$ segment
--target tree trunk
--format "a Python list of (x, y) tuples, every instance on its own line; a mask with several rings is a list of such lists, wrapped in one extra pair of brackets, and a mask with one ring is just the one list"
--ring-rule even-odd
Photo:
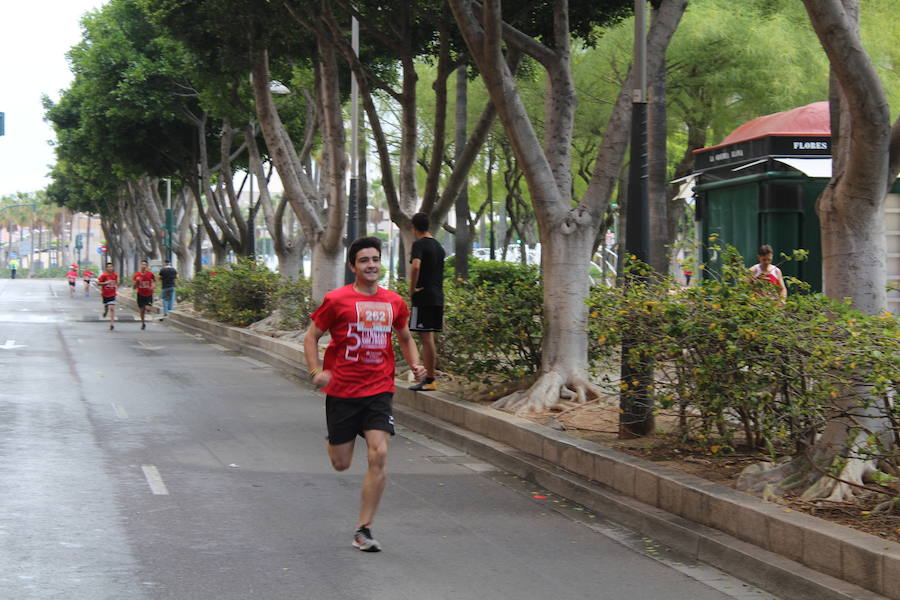
[(648, 110), (649, 121), (648, 142), (648, 187), (649, 209), (649, 264), (661, 276), (669, 275), (668, 257), (672, 239), (668, 236), (667, 215), (669, 185), (667, 179), (667, 119), (666, 96), (666, 70), (665, 61), (661, 61), (659, 68), (654, 74), (650, 87), (650, 94)]
[[(553, 3), (553, 47), (546, 46), (502, 23), (500, 0), (483, 0), (479, 8), (472, 0), (449, 0), (454, 16), (498, 113), (529, 187), (541, 235), (544, 288), (544, 337), (542, 355), (542, 375), (530, 390), (499, 400), (496, 406), (519, 411), (537, 410), (556, 404), (560, 398), (584, 401), (588, 394), (599, 395), (600, 391), (587, 380), (587, 308), (585, 302), (589, 284), (589, 264), (596, 231), (606, 211), (629, 136), (631, 86), (623, 90), (599, 151), (596, 167), (584, 198), (574, 207), (571, 182), (571, 147), (575, 106), (575, 90), (571, 72), (568, 1), (558, 0)], [(543, 140), (539, 139), (517, 90), (515, 79), (502, 53), (503, 43), (534, 58), (545, 69), (546, 81)], [(687, 0), (672, 0), (664, 2), (648, 36), (648, 71), (656, 72), (686, 5)]]
[[(892, 147), (892, 131), (885, 92), (868, 55), (859, 40), (858, 0), (804, 0), (808, 15), (831, 64), (832, 82), (831, 102), (833, 170), (830, 184), (818, 199), (817, 210), (821, 225), (825, 294), (837, 299), (850, 298), (852, 306), (867, 314), (878, 314), (885, 310), (886, 252), (883, 220), (885, 197), (894, 174), (889, 158), (900, 150), (900, 140)], [(860, 484), (876, 471), (875, 461), (862, 458), (870, 435), (892, 444), (890, 418), (880, 409), (882, 403), (870, 397), (864, 387), (856, 387), (834, 403), (841, 417), (831, 419), (809, 453), (768, 472), (759, 467), (751, 467), (742, 474), (741, 485), (751, 490), (770, 485), (777, 493), (799, 477), (804, 487), (803, 498), (850, 502), (854, 497), (854, 484)], [(866, 373), (859, 373), (859, 379), (864, 382)], [(836, 478), (824, 473), (838, 473)]]
[[(455, 277), (461, 279), (468, 279), (468, 262), (472, 244), (471, 236), (469, 202), (467, 190), (467, 186), (463, 186), (458, 195), (455, 202), (455, 214), (456, 220), (454, 242), (455, 255), (454, 259)], [(465, 65), (458, 67), (456, 74), (457, 81), (456, 90), (455, 125), (455, 160), (460, 159), (466, 141), (467, 117), (467, 69)]]

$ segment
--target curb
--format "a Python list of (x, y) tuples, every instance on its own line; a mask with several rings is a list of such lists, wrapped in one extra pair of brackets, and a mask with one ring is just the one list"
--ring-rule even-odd
[[(399, 382), (394, 398), (397, 421), (581, 504), (677, 550), (779, 596), (795, 600), (900, 600), (900, 544), (800, 513), (692, 475), (646, 461), (534, 423), (522, 418), (458, 399), (440, 392), (412, 392)], [(199, 335), (306, 380), (303, 346), (176, 312), (171, 312), (166, 321), (189, 333)]]

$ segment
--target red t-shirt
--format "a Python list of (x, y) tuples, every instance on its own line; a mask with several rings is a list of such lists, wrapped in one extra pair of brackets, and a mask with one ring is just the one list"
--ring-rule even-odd
[(138, 295), (145, 296), (152, 296), (154, 288), (155, 275), (148, 270), (143, 272), (139, 271), (133, 275), (133, 281), (136, 283)]
[(116, 296), (118, 281), (118, 275), (115, 273), (102, 272), (96, 281), (101, 288), (101, 293), (102, 297), (110, 298)]
[(70, 271), (66, 273), (67, 280), (71, 283), (75, 283), (77, 279), (78, 275), (78, 272), (74, 270), (70, 270)]
[(84, 281), (89, 281), (93, 278), (94, 274), (92, 271), (88, 270), (84, 270), (82, 273), (82, 277)]
[(378, 286), (376, 293), (370, 296), (357, 293), (350, 284), (329, 292), (321, 305), (310, 317), (318, 328), (331, 333), (331, 341), (325, 353), (323, 369), (331, 371), (331, 380), (323, 390), (326, 394), (347, 398), (356, 398), (394, 391), (395, 362), (391, 339), (391, 330), (405, 328), (410, 311), (401, 296)]

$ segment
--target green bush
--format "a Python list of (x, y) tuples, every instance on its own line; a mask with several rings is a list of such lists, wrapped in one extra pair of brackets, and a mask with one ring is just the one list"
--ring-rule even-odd
[(317, 306), (312, 299), (312, 288), (310, 279), (300, 278), (295, 281), (281, 280), (276, 292), (275, 304), (281, 315), (280, 328), (285, 329), (305, 329), (309, 324), (309, 317)]
[(237, 325), (247, 325), (268, 316), (276, 306), (274, 301), (279, 283), (279, 276), (260, 263), (247, 259), (241, 259), (235, 264), (219, 266), (198, 273), (187, 287), (185, 297), (192, 301), (196, 309), (214, 320)]
[(482, 261), (474, 261), (470, 265), (470, 280), (445, 281), (445, 308), (444, 331), (438, 338), (440, 344), (439, 355), (442, 369), (475, 380), (480, 380), (491, 383), (515, 381), (533, 375), (539, 370), (541, 362), (542, 313), (542, 290), (537, 269), (513, 263)]
[(734, 447), (738, 435), (752, 447), (768, 449), (773, 454), (792, 446), (799, 450), (811, 443), (827, 421), (840, 416), (831, 400), (856, 393), (860, 402), (884, 401), (900, 366), (900, 326), (892, 316), (866, 316), (820, 294), (792, 294), (783, 304), (771, 283), (750, 280), (742, 259), (732, 247), (724, 249), (721, 273), (694, 287), (681, 289), (672, 281), (640, 280), (625, 289), (594, 288), (590, 298), (590, 358), (599, 375), (603, 374), (613, 393), (635, 383), (618, 380), (618, 360), (623, 336), (628, 335), (633, 344), (628, 351), (631, 361), (655, 373), (649, 396), (660, 410), (676, 414), (684, 438), (705, 443), (715, 449)]

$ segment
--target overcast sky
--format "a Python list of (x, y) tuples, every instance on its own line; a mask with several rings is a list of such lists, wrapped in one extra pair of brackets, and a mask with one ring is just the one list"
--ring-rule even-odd
[(46, 187), (49, 182), (47, 175), (54, 160), (53, 148), (48, 144), (53, 138), (52, 128), (43, 121), (41, 95), (45, 94), (58, 101), (62, 89), (68, 87), (72, 79), (65, 53), (81, 39), (80, 19), (83, 14), (104, 5), (104, 0), (29, 0), (3, 3), (3, 32), (0, 39), (0, 112), (5, 113), (5, 135), (0, 137), (0, 196), (20, 191), (29, 193)]

